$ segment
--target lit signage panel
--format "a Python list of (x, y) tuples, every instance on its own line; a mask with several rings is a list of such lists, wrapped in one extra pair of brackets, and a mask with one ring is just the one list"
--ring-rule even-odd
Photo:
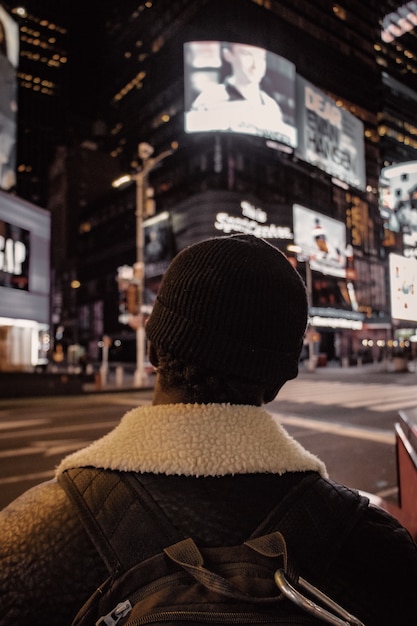
[(18, 64), (19, 44), (19, 35), (18, 26), (0, 4), (0, 189), (8, 190), (14, 186), (16, 181), (16, 128), (17, 94), (16, 69)]
[(29, 290), (29, 266), (30, 234), (27, 230), (0, 220), (0, 286), (25, 290)]
[(389, 258), (390, 286), (391, 296), (391, 315), (393, 319), (412, 321), (417, 321), (417, 259), (407, 258), (400, 255), (390, 253)]
[(336, 105), (335, 101), (328, 97), (316, 87), (301, 77), (297, 75), (297, 113), (298, 141), (297, 156), (307, 162), (318, 167), (330, 175), (354, 187), (365, 190), (366, 183), (364, 136), (364, 126), (360, 120), (347, 111)]
[(293, 210), (294, 242), (299, 249), (299, 260), (309, 260), (311, 269), (322, 272), (324, 274), (346, 278), (346, 232), (345, 225), (339, 221), (299, 205), (295, 204)]
[(403, 4), (395, 11), (385, 15), (382, 21), (381, 39), (386, 43), (390, 43), (405, 34), (415, 29), (417, 25), (417, 3), (413, 0)]
[(263, 48), (239, 43), (215, 41), (194, 41), (184, 44), (185, 121), (185, 131), (189, 133), (198, 132), (237, 132), (267, 138), (293, 147), (297, 146), (297, 136), (295, 102), (295, 64)]
[(144, 245), (145, 279), (159, 277), (163, 275), (167, 269), (174, 255), (172, 228), (168, 211), (145, 220), (143, 224), (144, 228)]
[(240, 202), (241, 216), (224, 211), (216, 213), (214, 226), (216, 230), (228, 235), (232, 233), (239, 233), (250, 234), (265, 239), (276, 239), (289, 240), (293, 239), (293, 233), (289, 227), (270, 223), (268, 215), (262, 208), (256, 206), (248, 201), (244, 200)]
[(405, 246), (410, 246), (409, 251), (417, 246), (417, 161), (412, 161), (386, 167), (382, 169), (379, 184), (379, 206), (381, 215), (384, 221), (385, 228), (393, 232), (401, 232), (403, 235), (403, 242)]
[(49, 212), (25, 201), (10, 193), (0, 190), (0, 317), (34, 320), (39, 323), (49, 323), (50, 307), (50, 230), (51, 216)]

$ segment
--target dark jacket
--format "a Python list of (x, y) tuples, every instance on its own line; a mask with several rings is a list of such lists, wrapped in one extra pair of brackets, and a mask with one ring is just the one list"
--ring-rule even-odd
[[(146, 486), (174, 523), (202, 545), (236, 544), (247, 538), (276, 504), (282, 500), (307, 472), (316, 472), (327, 480), (324, 466), (317, 458), (307, 452), (282, 429), (266, 411), (253, 407), (174, 405), (136, 409), (125, 416), (117, 428), (98, 442), (64, 460), (58, 470), (89, 465), (116, 470), (141, 472)], [(0, 513), (0, 625), (58, 626), (69, 624), (85, 600), (109, 575), (79, 520), (78, 515), (58, 482), (54, 480), (29, 490)], [(369, 626), (407, 626), (417, 620), (415, 585), (417, 579), (417, 548), (408, 533), (389, 514), (369, 506), (352, 530), (344, 548), (327, 573), (326, 591)], [(338, 505), (339, 486), (331, 484), (324, 508)], [(314, 572), (314, 563), (307, 566)]]

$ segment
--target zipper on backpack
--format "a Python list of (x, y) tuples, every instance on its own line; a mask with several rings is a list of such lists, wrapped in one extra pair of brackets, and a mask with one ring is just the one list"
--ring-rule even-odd
[(115, 626), (120, 620), (128, 615), (132, 611), (132, 606), (129, 600), (119, 603), (111, 612), (104, 616), (103, 616), (97, 621), (95, 626)]
[[(277, 615), (262, 615), (255, 613), (239, 613), (219, 612), (179, 611), (164, 611), (137, 618), (126, 623), (126, 626), (145, 626), (151, 624), (176, 621), (185, 622), (189, 622), (193, 624), (200, 623), (214, 624), (216, 626), (223, 624), (234, 624), (238, 625), (247, 624), (278, 624)], [(283, 616), (283, 624), (289, 625), (288, 616)], [(303, 616), (307, 623), (312, 620), (308, 617)], [(299, 621), (293, 623), (299, 623)]]

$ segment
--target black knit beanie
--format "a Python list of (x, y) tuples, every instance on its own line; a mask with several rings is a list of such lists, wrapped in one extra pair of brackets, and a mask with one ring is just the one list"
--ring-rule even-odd
[(186, 362), (205, 367), (226, 375), (235, 375), (251, 381), (269, 384), (297, 377), (299, 356), (306, 327), (308, 307), (305, 286), (299, 274), (279, 250), (261, 239), (251, 235), (233, 235), (209, 239), (190, 246), (176, 256), (164, 275), (152, 313), (145, 327), (148, 339), (156, 346)]

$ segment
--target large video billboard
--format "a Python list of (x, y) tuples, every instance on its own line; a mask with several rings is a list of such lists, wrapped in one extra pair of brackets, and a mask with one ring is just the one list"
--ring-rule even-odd
[(391, 315), (393, 319), (412, 321), (417, 321), (417, 260), (410, 258), (395, 254), (389, 254), (389, 261), (390, 280), (391, 302)]
[(0, 4), (0, 189), (8, 190), (15, 185), (16, 177), (16, 128), (17, 94), (16, 69), (18, 64), (19, 46), (19, 35), (18, 26)]
[(346, 229), (344, 223), (300, 205), (294, 204), (293, 209), (293, 220), (294, 242), (300, 249), (300, 259), (308, 259), (311, 269), (330, 275), (346, 278)]
[(189, 133), (210, 131), (243, 133), (267, 138), (293, 147), (297, 145), (296, 113), (295, 108), (295, 67), (293, 63), (260, 47), (239, 43), (219, 41), (194, 41), (184, 44), (185, 123), (185, 131)]
[(298, 141), (297, 156), (302, 159), (318, 167), (330, 175), (354, 187), (365, 190), (366, 183), (364, 136), (364, 126), (360, 120), (347, 111), (336, 105), (335, 101), (328, 97), (316, 87), (297, 74), (297, 113)]
[(379, 206), (381, 215), (384, 221), (385, 228), (393, 232), (403, 233), (403, 242), (405, 246), (410, 246), (410, 251), (417, 246), (417, 161), (410, 161), (386, 167), (382, 169), (379, 183)]

